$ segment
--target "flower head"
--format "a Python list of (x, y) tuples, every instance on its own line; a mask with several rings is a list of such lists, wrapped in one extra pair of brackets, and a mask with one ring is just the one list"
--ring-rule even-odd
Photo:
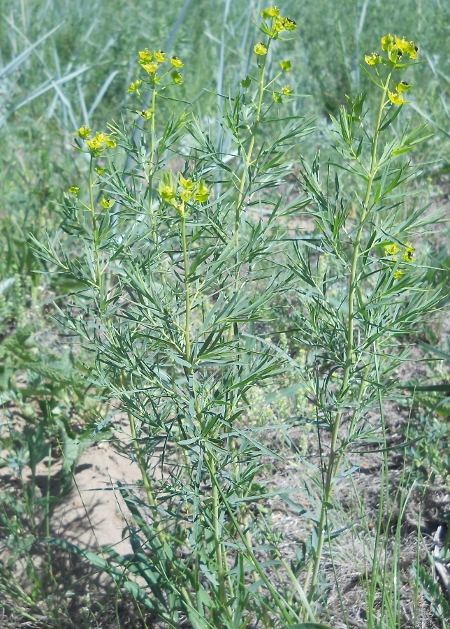
[(174, 83), (179, 84), (181, 85), (183, 82), (183, 78), (180, 72), (179, 72), (175, 70), (173, 72), (172, 70), (171, 76), (174, 82)]
[(286, 30), (284, 23), (285, 18), (280, 17), (276, 17), (273, 22), (273, 29), (274, 27), (275, 31), (282, 32)]
[(156, 51), (153, 53), (155, 58), (157, 62), (162, 63), (164, 63), (166, 60), (166, 53), (160, 50), (161, 51)]
[(182, 68), (184, 65), (182, 61), (176, 56), (172, 56), (170, 60), (172, 65), (176, 68)]
[(383, 51), (387, 52), (391, 46), (395, 43), (395, 37), (390, 34), (387, 34), (387, 35), (381, 38), (381, 42), (382, 48)]
[(275, 91), (273, 93), (273, 98), (274, 102), (278, 103), (282, 103), (283, 102), (282, 97), (280, 93), (281, 92)]
[(368, 65), (374, 65), (372, 66), (379, 64), (382, 60), (381, 56), (374, 52), (370, 55), (365, 55), (365, 60)]
[(273, 6), (262, 10), (260, 16), (264, 19), (277, 18), (279, 15), (280, 11), (278, 7), (277, 6)]
[(388, 91), (388, 96), (390, 101), (394, 104), (399, 106), (405, 104), (406, 104), (410, 101), (406, 101), (401, 93)]
[(286, 72), (291, 70), (292, 68), (292, 64), (290, 60), (282, 60), (280, 63), (281, 70)]
[(292, 89), (287, 85), (285, 86), (283, 86), (281, 90), (282, 94), (286, 96), (290, 96), (292, 93)]
[(107, 169), (105, 168), (101, 168), (97, 166), (96, 168), (95, 166), (95, 172), (96, 170), (97, 174), (101, 175), (105, 173)]
[(80, 188), (76, 186), (71, 186), (69, 189), (69, 193), (70, 193), (76, 196), (78, 195)]
[(86, 145), (88, 146), (89, 150), (94, 152), (103, 149), (104, 145), (104, 142), (98, 137), (96, 136), (91, 139), (86, 141)]
[(187, 179), (186, 180), (180, 172), (179, 177), (179, 182), (181, 187), (186, 190), (191, 190), (194, 188), (195, 184), (190, 178)]
[(404, 81), (403, 81), (394, 86), (396, 91), (401, 93), (406, 92), (410, 89), (411, 89), (412, 85), (409, 84)]
[(296, 30), (297, 26), (296, 22), (288, 17), (285, 17), (284, 20), (284, 28), (289, 31), (293, 31)]
[(205, 203), (208, 199), (210, 194), (210, 190), (209, 189), (204, 181), (200, 181), (197, 188), (195, 195), (195, 200), (201, 203)]
[(142, 110), (139, 113), (140, 116), (146, 120), (148, 120), (152, 117), (153, 113), (153, 112), (150, 107), (146, 109)]
[(401, 270), (399, 269), (395, 271), (394, 276), (395, 279), (400, 279), (406, 274)]
[(90, 152), (93, 154), (97, 153), (105, 148), (116, 148), (117, 144), (114, 138), (111, 137), (111, 134), (108, 134), (97, 132), (93, 138), (86, 140), (86, 144)]
[(254, 51), (257, 55), (261, 56), (265, 56), (267, 54), (268, 50), (267, 45), (266, 47), (263, 43), (259, 43), (254, 46)]
[(407, 41), (403, 36), (402, 40), (395, 36), (395, 43), (397, 47), (403, 54), (407, 54), (412, 59), (417, 59), (418, 55), (418, 49), (415, 45), (413, 41)]
[(153, 56), (148, 49), (147, 47), (144, 51), (139, 51), (139, 62), (142, 66), (142, 64), (146, 64), (151, 62), (153, 58)]
[(142, 68), (150, 75), (154, 75), (155, 74), (159, 67), (159, 66), (158, 62), (154, 61), (149, 63), (141, 64)]
[(101, 201), (102, 208), (109, 209), (115, 204), (115, 200), (103, 197)]
[[(385, 253), (388, 256), (393, 256), (397, 254), (400, 250), (399, 244), (395, 243), (390, 243), (384, 247)], [(394, 258), (394, 261), (396, 261), (396, 258)]]
[(413, 261), (415, 249), (410, 243), (407, 243), (405, 250), (402, 257), (404, 261), (409, 263)]
[(91, 133), (91, 129), (86, 125), (84, 125), (78, 129), (77, 133), (79, 137), (85, 140), (89, 137)]
[(131, 83), (127, 90), (127, 92), (136, 92), (138, 93), (140, 88), (142, 85), (142, 80), (138, 79), (137, 80)]
[(176, 196), (176, 192), (174, 188), (166, 181), (162, 180), (159, 185), (158, 191), (160, 195), (164, 201), (168, 202), (172, 201), (175, 197)]

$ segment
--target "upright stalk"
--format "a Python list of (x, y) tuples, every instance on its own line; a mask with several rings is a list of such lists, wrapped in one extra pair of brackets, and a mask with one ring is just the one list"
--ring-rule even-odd
[[(239, 229), (242, 203), (243, 203), (245, 183), (248, 170), (251, 164), (257, 131), (260, 123), (263, 98), (265, 86), (264, 85), (266, 62), (266, 57), (264, 55), (261, 69), (257, 105), (255, 119), (251, 133), (250, 144), (245, 156), (245, 167), (241, 177), (239, 192), (236, 208), (235, 217), (235, 245), (238, 246), (239, 242)], [(269, 50), (270, 44), (270, 39), (267, 47)]]
[(181, 220), (181, 233), (183, 257), (184, 269), (184, 283), (185, 305), (185, 324), (184, 328), (185, 346), (185, 361), (190, 364), (191, 360), (190, 326), (190, 314), (191, 306), (189, 280), (189, 265), (186, 234), (186, 216), (184, 206), (180, 212)]
[[(357, 285), (357, 267), (360, 254), (360, 247), (365, 221), (370, 212), (369, 205), (374, 179), (378, 169), (377, 151), (382, 115), (384, 108), (391, 74), (390, 72), (383, 87), (382, 97), (380, 101), (375, 132), (372, 145), (370, 170), (361, 215), (353, 249), (349, 281), (348, 306), (348, 320), (346, 358), (340, 394), (341, 399), (345, 396), (354, 362), (354, 309), (355, 293)], [(309, 602), (313, 598), (317, 584), (319, 569), (326, 533), (326, 527), (328, 508), (332, 492), (332, 481), (340, 465), (341, 459), (338, 446), (338, 436), (342, 418), (342, 412), (341, 407), (337, 412), (332, 428), (329, 459), (325, 479), (324, 493), (321, 508), (321, 512), (318, 527), (318, 541), (316, 555), (312, 567), (312, 577), (310, 568), (307, 574), (306, 586)]]
[(90, 159), (89, 174), (89, 199), (90, 209), (93, 231), (93, 238), (96, 272), (96, 282), (100, 296), (100, 309), (103, 310), (103, 285), (101, 268), (99, 254), (99, 235), (93, 195), (93, 159), (91, 155)]
[(155, 219), (153, 211), (153, 180), (155, 168), (156, 166), (154, 162), (155, 152), (155, 133), (156, 97), (157, 93), (155, 87), (153, 87), (151, 105), (151, 114), (150, 145), (149, 168), (148, 183), (149, 207), (150, 221), (151, 219), (152, 239), (154, 244), (156, 245), (157, 239), (156, 232)]

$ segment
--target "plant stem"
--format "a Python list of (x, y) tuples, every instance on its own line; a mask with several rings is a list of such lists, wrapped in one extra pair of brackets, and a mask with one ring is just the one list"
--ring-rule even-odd
[[(355, 292), (357, 285), (357, 267), (360, 254), (360, 245), (365, 222), (370, 211), (369, 205), (374, 179), (378, 169), (377, 152), (381, 121), (386, 99), (391, 73), (389, 73), (381, 96), (371, 154), (371, 163), (363, 205), (353, 249), (349, 281), (348, 306), (348, 321), (346, 358), (340, 395), (341, 400), (346, 394), (354, 361), (354, 320), (355, 314), (354, 310)], [(325, 479), (324, 493), (321, 508), (321, 512), (318, 527), (318, 540), (316, 554), (313, 564), (311, 582), (309, 586), (310, 570), (307, 575), (306, 588), (308, 592), (308, 600), (311, 601), (314, 595), (317, 583), (320, 564), (326, 532), (326, 524), (329, 505), (332, 493), (332, 484), (334, 476), (338, 473), (341, 460), (338, 445), (338, 436), (342, 418), (342, 407), (337, 412), (332, 428), (329, 459)]]
[(191, 363), (190, 325), (190, 311), (191, 307), (190, 298), (189, 275), (189, 265), (186, 234), (186, 217), (184, 207), (181, 214), (181, 230), (182, 246), (184, 266), (184, 281), (185, 303), (185, 327), (184, 331), (185, 341), (185, 358), (186, 362)]
[(157, 240), (155, 221), (153, 210), (153, 177), (156, 166), (154, 162), (155, 148), (155, 133), (156, 97), (157, 93), (154, 87), (152, 93), (151, 110), (152, 114), (151, 117), (150, 146), (149, 169), (148, 184), (149, 206), (149, 211), (151, 223), (152, 235), (153, 242), (156, 246)]
[(103, 310), (103, 288), (102, 275), (99, 254), (99, 235), (93, 197), (93, 159), (91, 155), (90, 159), (89, 174), (89, 207), (91, 215), (93, 234), (93, 239), (96, 270), (96, 281), (100, 297), (100, 310)]
[[(262, 101), (265, 88), (264, 84), (266, 61), (266, 55), (263, 59), (260, 75), (258, 98), (255, 119), (251, 133), (251, 137), (249, 147), (245, 157), (245, 167), (241, 178), (238, 198), (236, 207), (235, 218), (235, 245), (238, 246), (239, 242), (239, 228), (241, 215), (241, 211), (244, 195), (245, 182), (248, 170), (250, 166), (257, 132), (261, 118)], [(269, 39), (268, 48), (270, 47), (270, 41)]]

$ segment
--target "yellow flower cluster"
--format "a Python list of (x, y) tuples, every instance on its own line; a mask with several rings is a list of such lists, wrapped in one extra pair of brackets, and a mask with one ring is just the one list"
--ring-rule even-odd
[(273, 6), (262, 10), (261, 13), (261, 17), (266, 20), (272, 20), (272, 30), (268, 34), (273, 38), (278, 38), (278, 33), (286, 31), (294, 31), (297, 27), (295, 21), (287, 17), (280, 16), (280, 10), (277, 6)]
[[(415, 249), (409, 241), (403, 249), (396, 243), (391, 243), (384, 246), (384, 250), (385, 254), (391, 262), (396, 263), (398, 262), (398, 255), (401, 251), (401, 257), (404, 263), (409, 263), (413, 262)], [(394, 274), (395, 279), (399, 279), (405, 275), (404, 271), (400, 269), (397, 269)]]
[(184, 213), (184, 204), (194, 201), (201, 203), (207, 202), (210, 195), (210, 191), (204, 180), (194, 181), (189, 178), (186, 179), (180, 172), (178, 178), (178, 185), (174, 184), (173, 180), (172, 173), (166, 173), (160, 182), (158, 190), (161, 197), (164, 201), (174, 207), (182, 214)]
[(112, 136), (112, 134), (107, 134), (98, 132), (91, 138), (91, 130), (85, 125), (78, 129), (77, 134), (80, 138), (84, 140), (89, 151), (93, 156), (97, 156), (106, 148), (115, 148), (117, 145), (115, 140)]
[[(158, 51), (150, 52), (148, 48), (147, 48), (138, 52), (139, 58), (139, 63), (142, 69), (146, 71), (151, 81), (159, 82), (159, 79), (156, 79), (156, 74), (161, 65), (167, 62), (166, 53), (160, 50)], [(178, 70), (184, 66), (183, 62), (176, 56), (171, 56), (170, 62), (174, 69), (171, 73), (171, 76), (174, 83), (179, 84), (183, 83), (182, 75)], [(143, 82), (141, 79), (137, 79), (136, 81), (132, 82), (128, 88), (127, 92), (138, 92)], [(151, 114), (143, 117), (149, 118)]]
[(381, 63), (395, 67), (404, 55), (408, 55), (410, 59), (414, 60), (418, 58), (418, 48), (413, 41), (407, 41), (405, 38), (401, 39), (394, 35), (389, 34), (381, 38), (381, 50), (387, 53), (388, 59), (383, 58), (382, 56), (374, 52), (369, 55), (365, 55), (365, 60), (368, 65), (374, 66)]
[[(388, 34), (381, 38), (381, 47), (383, 52), (387, 53), (387, 59), (379, 54), (374, 52), (369, 55), (365, 55), (365, 60), (368, 65), (373, 66), (380, 64), (386, 65), (392, 69), (401, 69), (405, 67), (405, 64), (400, 62), (405, 55), (414, 60), (418, 58), (418, 48), (413, 41), (407, 41), (404, 37), (401, 39), (394, 35)], [(395, 105), (403, 105), (409, 102), (405, 99), (403, 94), (412, 87), (407, 83), (403, 81), (395, 85), (395, 91), (388, 91), (388, 99)]]

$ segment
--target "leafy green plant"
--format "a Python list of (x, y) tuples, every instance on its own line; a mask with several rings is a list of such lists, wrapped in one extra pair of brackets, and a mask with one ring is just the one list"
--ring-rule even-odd
[[(407, 188), (417, 173), (402, 157), (428, 136), (423, 125), (413, 129), (396, 127), (409, 85), (397, 77), (417, 59), (415, 43), (389, 35), (382, 39), (383, 54), (366, 55), (366, 62), (376, 75), (368, 75), (381, 93), (375, 120), (371, 122), (363, 94), (349, 101), (334, 121), (336, 146), (344, 174), (321, 181), (318, 156), (310, 167), (303, 158), (300, 170), (304, 196), (296, 196), (292, 176), (297, 144), (311, 130), (301, 116), (279, 113), (293, 93), (284, 80), (292, 61), (281, 59), (275, 73), (268, 63), (274, 44), (296, 29), (296, 23), (271, 6), (261, 12), (261, 41), (253, 46), (257, 62), (233, 97), (224, 98), (220, 131), (230, 139), (228, 152), (217, 146), (199, 119), (185, 112), (161, 121), (160, 106), (183, 83), (183, 62), (160, 51), (139, 51), (142, 73), (127, 90), (137, 97), (142, 133), (125, 122), (94, 134), (86, 124), (78, 130), (77, 148), (89, 158), (87, 184), (71, 185), (62, 205), (68, 237), (60, 248), (54, 241), (32, 240), (47, 268), (69, 278), (77, 287), (67, 308), (58, 310), (62, 323), (80, 338), (95, 360), (90, 376), (128, 416), (130, 455), (141, 471), (142, 488), (118, 487), (136, 523), (128, 528), (132, 553), (123, 557), (110, 547), (101, 556), (59, 540), (46, 539), (87, 558), (172, 628), (186, 618), (193, 627), (244, 627), (252, 621), (267, 626), (316, 627), (323, 597), (319, 576), (325, 547), (342, 532), (333, 528), (334, 486), (357, 470), (348, 456), (366, 443), (387, 452), (384, 402), (395, 384), (391, 375), (408, 354), (400, 341), (439, 300), (429, 291), (411, 239), (435, 218), (424, 214), (426, 207), (410, 207)], [(262, 460), (268, 466), (281, 457), (265, 444), (264, 432), (276, 426), (247, 425), (242, 420), (253, 392), (285, 371), (293, 366), (301, 389), (314, 409), (321, 466), (309, 466), (321, 500), (312, 514), (285, 496), (281, 497), (314, 525), (313, 533), (296, 560), (289, 561), (263, 504), (270, 495), (259, 472)], [(308, 353), (306, 359), (289, 356), (286, 345), (273, 343), (260, 333), (273, 325), (271, 306), (283, 299), (292, 323), (289, 332)], [(286, 238), (281, 219), (303, 213), (314, 220), (317, 232), (293, 239)], [(387, 606), (382, 620), (369, 608), (368, 627), (394, 626), (398, 619), (398, 591), (393, 606)], [(384, 570), (374, 548), (372, 573), (379, 575), (370, 592), (372, 604)], [(383, 508), (389, 509), (388, 475), (380, 497), (379, 540)], [(285, 429), (299, 420), (285, 420)]]
[[(325, 182), (321, 182), (318, 158), (311, 167), (304, 163), (304, 186), (311, 203), (305, 211), (314, 218), (319, 233), (298, 241), (290, 267), (301, 283), (295, 295), (304, 308), (298, 309), (296, 322), (302, 342), (308, 344), (312, 350), (305, 385), (316, 406), (318, 437), (321, 448), (321, 464), (323, 489), (319, 520), (316, 528), (313, 557), (306, 580), (309, 600), (314, 600), (324, 546), (333, 536), (328, 513), (333, 507), (333, 491), (339, 480), (358, 469), (346, 461), (348, 452), (359, 449), (367, 442), (386, 448), (384, 403), (395, 384), (392, 375), (396, 367), (407, 358), (408, 348), (400, 341), (437, 302), (437, 294), (426, 290), (425, 271), (415, 259), (415, 249), (409, 239), (431, 222), (435, 217), (423, 216), (426, 207), (408, 208), (406, 187), (418, 172), (400, 158), (429, 136), (423, 124), (414, 129), (396, 130), (392, 137), (389, 131), (395, 124), (410, 86), (400, 76), (417, 57), (417, 48), (412, 42), (389, 35), (382, 38), (382, 54), (374, 53), (365, 57), (366, 63), (375, 74), (365, 71), (381, 93), (375, 121), (370, 125), (363, 95), (348, 100), (348, 109), (341, 107), (338, 120), (334, 119), (335, 148), (345, 161), (339, 167), (350, 173), (355, 193), (347, 193), (336, 171), (333, 179), (330, 167)], [(326, 275), (313, 273), (313, 266), (324, 254), (329, 259)], [(372, 608), (368, 617), (368, 627), (376, 626)], [(389, 496), (386, 485), (386, 497), (380, 496), (380, 513)]]

